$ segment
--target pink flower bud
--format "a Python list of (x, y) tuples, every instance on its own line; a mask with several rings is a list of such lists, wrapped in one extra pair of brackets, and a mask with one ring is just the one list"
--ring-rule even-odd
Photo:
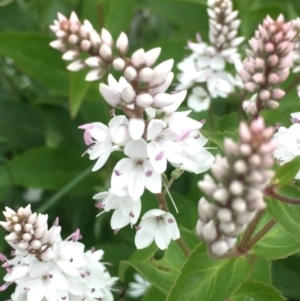
[(285, 93), (286, 92), (278, 88), (276, 88), (272, 90), (272, 98), (276, 100), (281, 99), (283, 96), (284, 98)]
[(260, 85), (266, 84), (265, 83), (266, 79), (264, 74), (262, 73), (257, 73), (253, 75), (253, 78), (254, 82), (255, 82)]
[(137, 76), (137, 72), (135, 68), (131, 66), (130, 66), (126, 67), (126, 68), (124, 72), (124, 76), (128, 82), (129, 82), (133, 81), (136, 77)]
[(226, 242), (224, 241), (216, 241), (212, 243), (210, 247), (212, 252), (215, 254), (220, 256), (221, 255), (225, 254), (228, 250), (229, 248)]
[(214, 220), (210, 220), (209, 222), (205, 224), (202, 228), (202, 233), (201, 233), (203, 238), (206, 242), (210, 242), (216, 239), (217, 237), (217, 230), (215, 225), (213, 221)]
[(82, 40), (80, 44), (80, 46), (83, 51), (87, 51), (89, 50), (91, 46), (91, 42), (88, 40)]
[(139, 68), (144, 64), (144, 53), (145, 55), (144, 49), (139, 49), (133, 53), (131, 57), (131, 62), (134, 67)]
[(152, 87), (157, 86), (161, 84), (165, 81), (173, 66), (174, 62), (173, 58), (169, 60), (165, 61), (156, 66), (153, 70), (154, 72), (153, 76), (149, 83), (149, 86)]
[(106, 44), (102, 44), (100, 48), (99, 53), (102, 59), (106, 61), (109, 61), (112, 57), (112, 51), (110, 47)]
[(136, 104), (141, 107), (144, 108), (146, 108), (152, 105), (153, 101), (153, 97), (150, 94), (146, 93), (142, 93), (144, 94), (139, 94), (136, 99)]
[(101, 37), (102, 43), (106, 44), (110, 49), (111, 49), (113, 45), (113, 40), (111, 35), (108, 30), (107, 30), (104, 28), (103, 27), (101, 33)]
[(121, 58), (117, 58), (113, 60), (112, 65), (115, 70), (121, 72), (123, 71), (126, 65), (126, 62)]
[(135, 90), (131, 87), (126, 87), (122, 90), (121, 95), (121, 97), (125, 102), (129, 104), (134, 102), (135, 98), (136, 98), (136, 94)]
[(154, 48), (144, 53), (144, 57), (145, 65), (149, 67), (153, 65), (156, 61), (160, 54), (161, 50), (161, 48), (159, 47), (155, 48)]
[(123, 31), (119, 36), (116, 42), (116, 47), (121, 55), (127, 54), (126, 53), (128, 50), (129, 47), (128, 38), (127, 36)]
[(74, 44), (74, 45), (78, 43), (79, 39), (78, 35), (72, 34), (68, 37), (68, 41), (70, 44)]
[(146, 83), (150, 81), (152, 79), (154, 72), (151, 68), (147, 67), (144, 67), (146, 68), (142, 68), (139, 72), (138, 75), (138, 79), (140, 82), (144, 82)]
[(260, 91), (259, 95), (260, 99), (264, 101), (269, 100), (271, 95), (270, 91), (266, 90), (261, 90), (263, 91)]
[(276, 109), (279, 105), (279, 103), (278, 102), (273, 100), (269, 100), (266, 104), (265, 107), (266, 109), (271, 110)]
[(269, 74), (269, 75), (267, 80), (269, 85), (274, 85), (278, 83), (279, 81), (279, 77), (276, 73), (273, 73)]

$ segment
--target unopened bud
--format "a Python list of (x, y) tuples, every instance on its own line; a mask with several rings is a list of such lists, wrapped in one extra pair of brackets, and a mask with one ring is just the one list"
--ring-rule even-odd
[(153, 101), (153, 97), (150, 94), (146, 93), (141, 93), (143, 94), (139, 94), (136, 98), (136, 104), (141, 107), (144, 108), (146, 108), (152, 105)]

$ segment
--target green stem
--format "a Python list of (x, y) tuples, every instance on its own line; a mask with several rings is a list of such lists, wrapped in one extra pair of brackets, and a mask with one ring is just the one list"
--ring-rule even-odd
[(68, 183), (61, 189), (50, 198), (41, 206), (37, 209), (37, 212), (43, 213), (45, 212), (56, 203), (66, 194), (73, 188), (87, 177), (91, 172), (92, 166), (89, 166), (89, 167)]
[(292, 89), (297, 86), (300, 82), (300, 76), (296, 78), (295, 79), (286, 89), (286, 91), (285, 89), (286, 94)]
[(208, 112), (209, 116), (209, 117), (211, 128), (214, 132), (215, 130), (215, 126), (213, 114), (212, 107), (211, 105)]
[(253, 219), (249, 224), (240, 242), (236, 247), (241, 253), (244, 253), (248, 251), (249, 250), (248, 245), (249, 242), (260, 220), (264, 212), (264, 210), (261, 210), (260, 212), (259, 210)]
[(249, 242), (247, 247), (249, 251), (266, 233), (276, 224), (276, 221), (273, 219), (271, 219)]
[(182, 237), (180, 237), (180, 238), (176, 240), (179, 246), (183, 252), (186, 256), (187, 258), (190, 254), (190, 251), (188, 247)]
[(300, 199), (292, 199), (288, 197), (280, 195), (274, 190), (274, 187), (269, 187), (265, 189), (265, 195), (269, 196), (279, 201), (284, 202), (290, 204), (296, 205), (300, 205)]

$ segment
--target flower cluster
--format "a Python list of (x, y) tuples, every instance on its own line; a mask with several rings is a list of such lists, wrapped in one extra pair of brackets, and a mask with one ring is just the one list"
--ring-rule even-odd
[(243, 63), (243, 68), (240, 74), (245, 85), (245, 89), (249, 92), (256, 93), (250, 101), (246, 101), (243, 105), (246, 112), (250, 115), (255, 115), (263, 108), (271, 110), (279, 106), (278, 102), (286, 93), (277, 86), (285, 81), (289, 74), (289, 70), (292, 64), (292, 57), (294, 45), (292, 41), (295, 35), (291, 22), (285, 22), (283, 15), (281, 15), (275, 20), (268, 16), (259, 27), (255, 34), (255, 37), (250, 40), (251, 51), (248, 51), (248, 56)]
[(198, 43), (188, 42), (188, 48), (194, 52), (177, 65), (178, 69), (182, 72), (178, 76), (179, 84), (176, 89), (185, 89), (193, 86), (192, 93), (188, 99), (188, 106), (197, 112), (206, 110), (210, 107), (211, 99), (219, 97), (226, 98), (229, 94), (233, 92), (236, 87), (243, 87), (240, 77), (236, 74), (232, 75), (230, 72), (226, 71), (226, 65), (233, 65), (237, 72), (241, 67), (241, 58), (236, 48), (243, 42), (244, 37), (237, 37), (239, 28), (241, 21), (237, 18), (238, 12), (233, 10), (232, 0), (208, 0), (209, 29), (209, 35), (210, 45), (204, 42), (198, 36)]
[(16, 288), (14, 292), (11, 296), (11, 301), (51, 301), (66, 300), (79, 301), (83, 300), (88, 301), (93, 301), (97, 300), (110, 301), (114, 300), (110, 288), (118, 278), (111, 277), (104, 265), (100, 261), (104, 252), (101, 250), (96, 251), (92, 250), (84, 252), (84, 245), (77, 241), (81, 236), (78, 230), (67, 238), (66, 240), (62, 240), (60, 236), (61, 228), (58, 224), (58, 220), (48, 231), (47, 219), (47, 215), (32, 213), (29, 205), (25, 208), (21, 208), (16, 212), (11, 209), (6, 207), (6, 211), (3, 212), (6, 219), (6, 222), (1, 222), (1, 226), (10, 233), (5, 238), (14, 250), (12, 259), (8, 259), (2, 254), (0, 260), (3, 262), (2, 267), (6, 269), (7, 273), (4, 279), (6, 283), (0, 287), (0, 290), (4, 290), (10, 285), (16, 283)]
[[(134, 225), (138, 220), (141, 210), (141, 197), (146, 188), (154, 194), (162, 193), (162, 174), (166, 171), (168, 162), (177, 168), (198, 174), (209, 169), (215, 158), (204, 148), (207, 139), (200, 134), (199, 130), (204, 124), (188, 117), (190, 111), (176, 112), (186, 95), (186, 91), (166, 93), (175, 75), (171, 71), (173, 64), (172, 58), (153, 67), (160, 53), (160, 48), (155, 48), (148, 51), (141, 49), (134, 52), (129, 59), (125, 57), (128, 47), (128, 39), (125, 33), (121, 34), (115, 43), (119, 54), (114, 57), (112, 53), (113, 41), (108, 31), (104, 29), (99, 36), (86, 20), (82, 25), (73, 12), (69, 19), (59, 14), (59, 20), (54, 22), (51, 28), (59, 39), (50, 44), (64, 53), (63, 59), (76, 59), (82, 51), (86, 51), (93, 56), (84, 61), (78, 60), (69, 65), (68, 69), (74, 71), (78, 69), (69, 66), (81, 66), (86, 65), (97, 68), (88, 73), (86, 80), (97, 79), (102, 76), (102, 71), (110, 65), (116, 70), (124, 74), (117, 81), (112, 75), (108, 75), (108, 85), (100, 83), (100, 92), (104, 99), (111, 107), (121, 109), (126, 114), (116, 116), (114, 110), (111, 111), (112, 118), (107, 126), (99, 122), (82, 125), (80, 129), (84, 130), (84, 140), (88, 148), (86, 152), (92, 160), (97, 160), (92, 171), (100, 170), (106, 162), (113, 151), (123, 151), (126, 156), (117, 163), (112, 174), (110, 191), (98, 193), (94, 198), (98, 201), (97, 207), (105, 212), (114, 210), (111, 221), (111, 225), (115, 232), (129, 224)], [(161, 249), (165, 249), (172, 239), (179, 239), (179, 233), (175, 218), (170, 214), (158, 208), (145, 213), (137, 232), (135, 241), (138, 248), (143, 248), (149, 245), (154, 240)], [(147, 224), (151, 224), (151, 234), (146, 242), (143, 234)]]
[[(277, 146), (274, 152), (274, 156), (279, 164), (282, 165), (290, 161), (296, 157), (300, 155), (300, 143), (299, 145), (300, 137), (300, 112), (296, 112), (291, 114), (291, 121), (293, 124), (288, 128), (281, 126), (277, 129), (279, 130), (274, 134), (273, 139), (276, 142)], [(300, 179), (300, 171), (296, 174), (295, 179)]]
[(275, 148), (275, 143), (269, 139), (273, 136), (273, 129), (265, 127), (262, 117), (252, 121), (249, 127), (243, 121), (239, 128), (239, 134), (240, 142), (236, 143), (231, 139), (227, 137), (224, 141), (224, 146), (226, 157), (217, 157), (215, 163), (212, 165), (211, 170), (213, 177), (205, 175), (203, 181), (197, 183), (201, 190), (205, 192), (208, 197), (212, 202), (207, 201), (203, 196), (199, 202), (198, 209), (199, 219), (197, 223), (196, 230), (199, 238), (208, 243), (211, 252), (217, 255), (221, 255), (227, 252), (236, 242), (236, 238), (245, 228), (255, 215), (257, 211), (263, 209), (265, 205), (263, 198), (263, 190), (269, 182), (274, 173), (269, 169), (273, 162), (272, 154)]

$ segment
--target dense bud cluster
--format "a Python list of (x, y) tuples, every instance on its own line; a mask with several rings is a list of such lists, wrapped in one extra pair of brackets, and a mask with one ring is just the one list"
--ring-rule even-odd
[(295, 35), (291, 22), (285, 22), (283, 15), (280, 15), (275, 21), (271, 17), (267, 16), (256, 32), (254, 37), (249, 42), (251, 49), (243, 63), (243, 68), (240, 73), (246, 89), (248, 92), (257, 93), (255, 97), (256, 101), (244, 102), (244, 108), (247, 113), (251, 115), (255, 115), (263, 108), (271, 110), (277, 108), (279, 104), (278, 102), (286, 93), (277, 86), (285, 81), (289, 74), (289, 70), (292, 64), (292, 51), (294, 47), (293, 39)]
[(295, 74), (296, 73), (300, 72), (300, 19), (299, 17), (292, 21), (292, 26), (295, 32), (295, 36), (293, 40), (294, 44), (293, 57), (292, 56), (293, 61), (292, 70)]
[(5, 240), (15, 249), (15, 255), (25, 256), (29, 253), (34, 254), (41, 258), (49, 256), (49, 252), (46, 254), (42, 251), (53, 245), (60, 235), (61, 227), (59, 226), (55, 227), (50, 231), (48, 231), (48, 215), (32, 213), (29, 205), (24, 208), (21, 207), (17, 212), (7, 207), (3, 213), (6, 219), (6, 222), (0, 222), (1, 226), (11, 234), (5, 236)]
[(199, 202), (198, 209), (199, 219), (197, 223), (196, 230), (199, 238), (208, 243), (211, 252), (217, 255), (221, 255), (228, 251), (235, 243), (237, 237), (245, 228), (255, 215), (257, 211), (263, 209), (265, 205), (263, 198), (263, 190), (269, 182), (274, 173), (269, 168), (273, 163), (272, 154), (276, 144), (270, 140), (273, 134), (273, 128), (265, 128), (264, 122), (262, 117), (252, 121), (249, 127), (242, 122), (239, 128), (239, 135), (240, 141), (237, 143), (228, 137), (224, 141), (224, 148), (226, 156), (223, 158), (218, 156), (211, 168), (212, 176), (205, 175), (203, 180), (198, 183), (199, 188), (207, 195), (210, 202), (203, 197)]
[(241, 65), (241, 58), (236, 48), (243, 42), (244, 37), (237, 37), (239, 28), (241, 21), (237, 19), (238, 11), (233, 11), (232, 0), (208, 0), (209, 29), (209, 35), (210, 45), (202, 41), (199, 35), (197, 37), (198, 43), (188, 42), (188, 48), (194, 52), (177, 65), (182, 73), (178, 75), (179, 84), (176, 89), (185, 89), (193, 86), (192, 93), (188, 99), (188, 106), (196, 111), (200, 111), (207, 110), (210, 106), (211, 98), (215, 98), (220, 97), (225, 98), (234, 91), (236, 87), (243, 87), (241, 80), (239, 76), (226, 71), (226, 65), (234, 65), (235, 70), (239, 72)]
[(66, 300), (81, 301), (81, 300), (90, 301), (100, 300), (105, 301), (113, 301), (113, 296), (110, 290), (117, 278), (111, 277), (106, 268), (103, 264), (98, 261), (102, 258), (104, 252), (101, 250), (96, 251), (93, 249), (84, 253), (84, 245), (76, 240), (82, 238), (78, 229), (64, 241), (60, 238), (61, 227), (57, 225), (58, 221), (48, 230), (47, 219), (47, 215), (32, 213), (29, 205), (25, 208), (21, 208), (16, 212), (11, 209), (6, 207), (6, 211), (3, 212), (7, 222), (0, 222), (1, 226), (10, 233), (5, 238), (14, 250), (12, 253), (13, 258), (9, 260), (2, 254), (0, 254), (0, 260), (7, 273), (4, 279), (7, 282), (0, 287), (0, 291), (4, 290), (10, 285), (16, 283), (16, 288), (11, 297), (10, 301), (62, 301)]

